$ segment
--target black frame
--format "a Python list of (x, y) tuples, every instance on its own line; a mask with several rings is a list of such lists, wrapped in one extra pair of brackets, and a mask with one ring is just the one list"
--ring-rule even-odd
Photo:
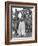
[[(28, 3), (18, 2), (14, 2), (9, 1), (5, 2), (5, 44), (9, 45), (10, 44), (16, 44), (27, 43), (34, 43), (35, 42), (36, 44), (37, 40), (37, 4), (35, 3)], [(15, 4), (18, 5), (16, 4), (21, 5), (19, 4), (24, 5), (34, 5), (35, 7), (35, 40), (33, 41), (24, 41), (18, 42), (20, 41), (16, 42), (9, 42), (9, 5), (11, 4)]]

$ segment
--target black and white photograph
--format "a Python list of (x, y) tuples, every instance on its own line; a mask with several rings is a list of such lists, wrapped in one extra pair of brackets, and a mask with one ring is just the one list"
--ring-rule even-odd
[(28, 7), (22, 8), (18, 7), (20, 8), (16, 7), (12, 7), (12, 11), (11, 14), (12, 12), (11, 21), (11, 27), (12, 35), (15, 39), (16, 36), (17, 38), (20, 37), (32, 37), (32, 10), (30, 10), (34, 7)]

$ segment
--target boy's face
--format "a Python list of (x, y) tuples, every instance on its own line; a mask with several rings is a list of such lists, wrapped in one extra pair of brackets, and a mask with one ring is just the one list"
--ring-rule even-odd
[(23, 21), (23, 17), (21, 17), (21, 21)]

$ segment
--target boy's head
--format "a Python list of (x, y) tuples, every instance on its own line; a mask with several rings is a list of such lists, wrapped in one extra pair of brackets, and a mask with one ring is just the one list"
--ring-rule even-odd
[(20, 20), (23, 21), (24, 19), (22, 16)]

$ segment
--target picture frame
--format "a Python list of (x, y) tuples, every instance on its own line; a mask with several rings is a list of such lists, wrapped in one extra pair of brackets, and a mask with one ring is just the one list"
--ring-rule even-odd
[[(5, 44), (9, 45), (9, 44), (36, 43), (37, 42), (37, 4), (36, 3), (25, 3), (25, 2), (12, 2), (12, 1), (7, 1), (5, 2)], [(25, 19), (25, 22), (28, 22), (26, 23), (27, 25), (25, 25), (25, 27), (27, 27), (27, 28), (25, 28), (26, 31), (26, 36), (22, 35), (23, 33), (20, 33), (20, 31), (18, 31), (16, 30), (16, 27), (13, 28), (12, 26), (12, 21), (17, 24), (17, 21), (19, 21), (19, 23), (20, 23), (20, 21), (23, 21), (21, 18), (21, 17), (19, 17), (20, 19), (17, 19), (17, 18), (13, 20), (12, 16), (13, 17), (14, 14), (16, 17), (18, 17), (16, 16), (18, 14), (18, 16), (20, 15), (21, 16), (21, 13), (23, 14), (24, 17), (25, 17), (26, 19)], [(17, 33), (16, 34), (14, 34), (15, 32), (12, 33), (12, 29), (14, 29), (14, 32), (15, 30), (18, 32), (19, 32), (17, 36)], [(28, 26), (27, 25), (29, 25), (29, 24), (27, 24), (27, 23), (31, 22), (31, 25), (30, 24), (31, 28), (28, 28)], [(18, 26), (19, 29), (18, 30), (20, 29), (20, 25), (21, 25), (22, 28), (22, 25), (21, 24), (19, 24), (19, 26)], [(31, 20), (29, 19), (30, 15), (32, 16), (31, 18)], [(22, 30), (23, 30), (24, 33), (24, 29), (21, 30), (21, 32), (22, 32)], [(15, 9), (17, 12), (15, 12)], [(21, 12), (19, 15), (19, 12)], [(29, 20), (27, 20), (27, 17)], [(24, 24), (22, 23), (24, 27)], [(20, 10), (21, 8), (22, 10)], [(31, 13), (33, 14), (31, 15)], [(27, 31), (28, 29), (29, 31)], [(28, 32), (30, 32), (29, 34)], [(14, 36), (12, 36), (14, 34)], [(19, 34), (21, 35), (19, 36)], [(11, 39), (13, 39), (12, 41)], [(30, 9), (30, 10), (27, 9)], [(26, 10), (27, 10), (27, 13)], [(32, 9), (32, 12), (31, 12)], [(28, 11), (30, 11), (28, 12)], [(28, 16), (29, 15), (29, 17)], [(31, 35), (33, 35), (31, 36)], [(25, 12), (25, 13), (24, 12)], [(29, 14), (28, 13), (29, 13)], [(27, 15), (28, 14), (28, 15)], [(30, 14), (30, 15), (29, 14)], [(25, 15), (25, 16), (24, 15)], [(34, 15), (34, 16), (33, 16)], [(19, 21), (20, 20), (20, 21)], [(29, 20), (30, 20), (30, 21)], [(15, 25), (15, 24), (14, 24)], [(29, 35), (29, 36), (28, 36)], [(16, 38), (16, 39), (15, 39)], [(16, 40), (16, 41), (15, 41)]]

